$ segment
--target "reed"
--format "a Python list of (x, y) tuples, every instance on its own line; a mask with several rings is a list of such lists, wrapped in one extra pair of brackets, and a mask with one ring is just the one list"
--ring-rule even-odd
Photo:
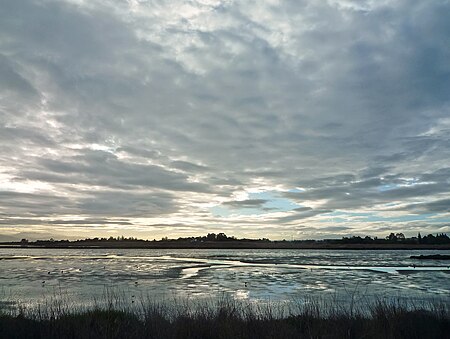
[(418, 303), (402, 299), (380, 299), (372, 302), (343, 305), (337, 302), (307, 298), (287, 306), (279, 303), (255, 304), (224, 297), (212, 299), (208, 302), (195, 300), (179, 300), (156, 301), (139, 296), (131, 305), (127, 296), (117, 291), (109, 291), (106, 295), (95, 301), (93, 306), (89, 307), (74, 306), (67, 298), (54, 298), (36, 307), (27, 307), (21, 306), (0, 310), (0, 338), (208, 338), (364, 338), (450, 338), (450, 315), (448, 304), (439, 301)]

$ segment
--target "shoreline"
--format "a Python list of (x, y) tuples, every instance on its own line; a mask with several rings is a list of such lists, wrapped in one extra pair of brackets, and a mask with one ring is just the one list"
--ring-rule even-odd
[(222, 250), (231, 249), (255, 249), (268, 250), (272, 249), (277, 250), (307, 250), (305, 249), (314, 250), (450, 250), (450, 244), (444, 244), (440, 245), (436, 244), (429, 245), (421, 244), (338, 244), (322, 243), (309, 244), (290, 242), (256, 243), (246, 242), (210, 242), (198, 243), (154, 242), (151, 241), (142, 243), (138, 242), (104, 244), (106, 243), (87, 243), (82, 245), (74, 244), (61, 244), (61, 243), (37, 245), (32, 244), (24, 245), (16, 243), (0, 243), (0, 248), (45, 249), (212, 249)]
[(119, 296), (111, 295), (104, 306), (90, 308), (78, 309), (69, 303), (51, 303), (38, 311), (24, 307), (15, 312), (0, 309), (0, 337), (5, 338), (144, 338), (160, 339), (243, 338), (326, 338), (332, 339), (349, 338), (431, 338), (435, 339), (446, 338), (450, 330), (450, 315), (448, 307), (438, 302), (418, 305), (412, 302), (400, 302), (394, 298), (360, 305), (350, 304), (343, 308), (337, 303), (322, 303), (317, 299), (310, 299), (309, 302), (299, 303), (284, 312), (275, 304), (268, 304), (263, 307), (253, 307), (247, 303), (231, 299), (223, 299), (207, 304), (197, 304), (193, 301), (175, 305), (147, 302), (139, 303), (139, 300), (127, 307), (121, 305)]

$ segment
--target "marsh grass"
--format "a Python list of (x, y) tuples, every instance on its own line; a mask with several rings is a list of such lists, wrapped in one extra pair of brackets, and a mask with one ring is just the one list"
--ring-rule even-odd
[(108, 290), (103, 297), (93, 301), (93, 305), (89, 307), (77, 307), (67, 298), (56, 296), (35, 307), (4, 308), (0, 313), (0, 338), (171, 338), (367, 338), (450, 338), (450, 316), (448, 304), (437, 301), (419, 303), (403, 299), (381, 299), (370, 302), (343, 304), (333, 301), (308, 298), (287, 305), (278, 303), (257, 304), (228, 298), (224, 296), (206, 301), (177, 299), (162, 301), (156, 301), (146, 297), (134, 297), (134, 302), (130, 304), (128, 296), (119, 291)]

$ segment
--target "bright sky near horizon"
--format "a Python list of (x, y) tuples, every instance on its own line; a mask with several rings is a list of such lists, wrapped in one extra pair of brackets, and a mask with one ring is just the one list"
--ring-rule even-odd
[(4, 236), (72, 238), (118, 235), (152, 238), (187, 236), (218, 232), (239, 237), (302, 239), (361, 235), (384, 236), (394, 231), (411, 235), (450, 231), (450, 0), (423, 1), (411, 0), (246, 1), (228, 0), (128, 0), (10, 0), (0, 4), (0, 234)]

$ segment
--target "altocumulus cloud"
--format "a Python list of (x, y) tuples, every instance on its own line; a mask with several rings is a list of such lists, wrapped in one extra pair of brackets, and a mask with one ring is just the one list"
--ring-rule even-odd
[[(450, 196), (450, 41), (449, 1), (364, 1), (340, 0), (318, 1), (237, 1), (229, 0), (167, 1), (25, 0), (2, 3), (0, 14), (0, 233), (70, 231), (81, 236), (116, 234), (150, 237), (191, 235), (223, 230), (238, 236), (264, 236), (269, 238), (335, 236), (354, 234), (382, 235), (390, 230), (400, 230), (411, 236), (418, 231), (450, 232), (449, 200)], [(226, 214), (213, 213), (219, 209), (233, 211)]]

